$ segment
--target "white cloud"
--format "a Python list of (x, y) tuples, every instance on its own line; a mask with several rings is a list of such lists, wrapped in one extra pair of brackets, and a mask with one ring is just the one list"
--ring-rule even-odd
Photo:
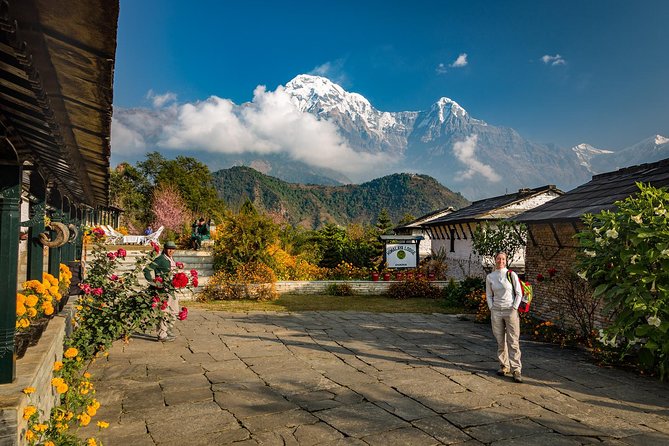
[(439, 63), (435, 70), (438, 74), (444, 74), (448, 71), (444, 63)]
[(154, 108), (160, 108), (164, 106), (177, 100), (177, 95), (172, 92), (168, 92), (161, 95), (157, 94), (152, 90), (149, 90), (147, 93), (146, 98), (152, 101)]
[(542, 56), (541, 59), (544, 64), (554, 66), (563, 65), (567, 64), (566, 63), (565, 59), (559, 54), (554, 55), (556, 56), (546, 55)]
[(333, 61), (329, 61), (313, 68), (308, 74), (326, 77), (339, 85), (344, 86), (348, 85), (348, 77), (344, 71), (344, 59), (338, 59)]
[(126, 125), (122, 122), (114, 118), (112, 119), (111, 134), (111, 142), (114, 152), (126, 155), (142, 152), (146, 149), (146, 143), (142, 134), (138, 131)]
[(453, 152), (457, 159), (467, 166), (466, 171), (461, 171), (456, 179), (461, 180), (471, 179), (474, 175), (479, 174), (489, 181), (493, 182), (497, 182), (501, 180), (501, 176), (494, 171), (492, 167), (483, 163), (476, 159), (475, 154), (478, 139), (478, 135), (472, 134), (463, 141), (457, 142), (453, 145)]
[(468, 65), (467, 57), (468, 57), (466, 53), (461, 53), (457, 58), (449, 67), (458, 68), (464, 67)]
[(282, 86), (273, 91), (267, 91), (263, 85), (255, 88), (253, 101), (238, 106), (229, 100), (213, 96), (204, 101), (169, 106), (162, 109), (120, 109), (116, 111), (112, 132), (113, 153), (128, 154), (147, 147), (180, 150), (189, 150), (225, 154), (255, 153), (260, 154), (283, 154), (309, 165), (337, 170), (352, 178), (366, 178), (370, 173), (391, 166), (396, 160), (386, 154), (373, 154), (355, 151), (338, 132), (334, 124), (297, 109)]

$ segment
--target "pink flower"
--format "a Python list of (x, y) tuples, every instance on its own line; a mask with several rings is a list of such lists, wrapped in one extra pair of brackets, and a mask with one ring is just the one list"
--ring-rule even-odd
[(159, 276), (157, 276), (156, 278), (155, 276), (154, 282), (159, 283), (163, 283), (163, 278)]
[(108, 251), (107, 256), (110, 260), (112, 260), (116, 259), (117, 255), (115, 252), (109, 252)]
[(127, 255), (127, 251), (125, 249), (121, 248), (119, 248), (116, 253), (117, 253), (117, 256), (122, 258), (125, 259)]
[(544, 280), (544, 276), (540, 273), (538, 274), (537, 274), (536, 278), (537, 282), (542, 282)]
[(162, 301), (160, 308), (161, 310), (165, 310), (167, 308), (168, 304), (168, 302), (166, 301)]
[(178, 316), (177, 316), (179, 320), (184, 320), (187, 318), (188, 314), (188, 310), (186, 307), (182, 307), (180, 312), (178, 314)]
[(197, 270), (193, 269), (190, 270), (190, 275), (193, 277), (197, 277), (198, 275), (198, 274)]
[(91, 292), (91, 288), (89, 284), (85, 284), (85, 283), (83, 284), (79, 284), (80, 289), (86, 294), (90, 294)]
[(103, 288), (99, 287), (91, 290), (91, 294), (95, 295), (96, 296), (101, 296), (103, 293)]
[(191, 279), (192, 286), (194, 287), (198, 287), (199, 283), (198, 278), (197, 276), (193, 276)]
[(176, 262), (176, 267), (180, 269), (183, 269), (184, 267), (184, 263), (182, 262)]
[(113, 274), (110, 276), (110, 280), (114, 281), (118, 280), (119, 277), (115, 274)]

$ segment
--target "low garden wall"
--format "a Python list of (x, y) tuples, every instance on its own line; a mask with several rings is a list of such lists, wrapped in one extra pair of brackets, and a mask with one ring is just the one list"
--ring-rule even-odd
[[(35, 406), (45, 414), (49, 414), (51, 410), (59, 401), (59, 396), (51, 384), (54, 362), (62, 359), (64, 338), (67, 330), (71, 325), (71, 316), (74, 304), (70, 302), (59, 315), (50, 320), (37, 345), (30, 347), (22, 358), (16, 362), (16, 379), (13, 383), (0, 385), (0, 445), (6, 446), (22, 445), (26, 443), (21, 434), (27, 429), (27, 421), (23, 419), (23, 411), (29, 404)], [(34, 387), (35, 391), (30, 398), (21, 391), (27, 387)]]
[[(328, 287), (333, 284), (348, 284), (356, 295), (378, 295), (385, 294), (392, 283), (398, 283), (394, 281), (377, 281), (331, 280), (329, 281), (279, 281), (275, 283), (275, 289), (278, 294), (325, 294)], [(449, 281), (431, 281), (432, 284), (440, 288), (445, 287)]]

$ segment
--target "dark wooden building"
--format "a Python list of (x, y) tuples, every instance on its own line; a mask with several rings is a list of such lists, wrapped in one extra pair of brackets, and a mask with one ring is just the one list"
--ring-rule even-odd
[[(44, 269), (58, 277), (59, 264), (78, 260), (81, 250), (81, 227), (84, 222), (99, 219), (111, 219), (108, 207), (110, 142), (113, 80), (119, 0), (1, 0), (0, 5), (0, 266), (0, 383), (10, 383), (15, 377), (15, 360), (13, 351), (17, 288), (21, 281), (34, 278), (41, 280)], [(51, 239), (58, 233), (63, 240), (63, 227), (71, 229), (64, 244), (49, 248), (46, 263), (44, 246), (38, 235), (51, 228)], [(45, 229), (45, 216), (55, 224)], [(24, 241), (20, 241), (20, 233), (27, 233)], [(19, 256), (20, 249), (25, 249), (25, 257)], [(19, 268), (20, 257), (26, 264)]]
[(595, 214), (603, 210), (615, 210), (615, 202), (622, 200), (638, 192), (637, 181), (657, 187), (669, 186), (669, 158), (658, 162), (629, 167), (616, 171), (593, 176), (591, 181), (580, 186), (555, 199), (512, 218), (513, 221), (525, 223), (528, 228), (528, 240), (525, 255), (526, 278), (533, 282), (535, 292), (534, 307), (543, 317), (550, 320), (567, 318), (558, 295), (564, 292), (559, 281), (546, 281), (539, 283), (535, 279), (539, 273), (547, 277), (547, 270), (554, 267), (560, 275), (572, 270), (579, 244), (573, 236), (584, 227), (580, 218), (587, 213)]

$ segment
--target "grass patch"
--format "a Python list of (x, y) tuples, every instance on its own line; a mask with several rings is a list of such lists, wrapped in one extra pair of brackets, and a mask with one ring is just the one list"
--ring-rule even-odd
[(262, 311), (294, 312), (309, 311), (347, 311), (385, 313), (444, 313), (453, 314), (465, 312), (461, 307), (446, 307), (442, 300), (419, 298), (401, 300), (380, 296), (340, 296), (318, 295), (293, 295), (287, 294), (280, 296), (278, 300), (261, 302), (246, 300), (237, 300), (202, 302), (189, 302), (189, 306), (213, 310), (237, 312)]

